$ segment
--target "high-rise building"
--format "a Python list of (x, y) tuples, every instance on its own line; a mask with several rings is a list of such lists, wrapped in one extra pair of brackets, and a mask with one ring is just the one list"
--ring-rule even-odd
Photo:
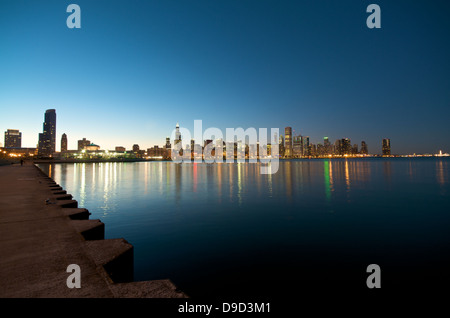
[(337, 155), (342, 155), (342, 145), (341, 145), (342, 143), (340, 139), (337, 139), (334, 144), (334, 154)]
[(341, 154), (344, 155), (348, 155), (352, 153), (352, 151), (351, 140), (348, 138), (344, 138), (342, 139), (341, 140)]
[(302, 139), (302, 152), (303, 150), (302, 156), (306, 157), (311, 156), (311, 150), (310, 145), (309, 136), (303, 136)]
[(385, 156), (390, 156), (391, 154), (391, 150), (390, 139), (386, 138), (382, 140), (382, 155)]
[(279, 137), (279, 155), (280, 157), (284, 157), (285, 152), (284, 141), (284, 137), (285, 136), (281, 135)]
[[(177, 121), (176, 128), (175, 136), (174, 145), (180, 144), (182, 139), (181, 134), (179, 130), (179, 124)], [(180, 145), (181, 147), (181, 144)]]
[(318, 143), (316, 149), (316, 156), (322, 156), (326, 155), (325, 148), (322, 144)]
[(69, 150), (68, 149), (68, 143), (67, 136), (64, 132), (62, 135), (61, 142), (61, 152)]
[(358, 149), (358, 145), (356, 144), (354, 144), (352, 148), (351, 154), (352, 153), (354, 155), (359, 153)]
[(83, 140), (78, 140), (78, 151), (80, 151), (84, 149), (91, 144), (91, 142), (85, 138), (81, 139)]
[(297, 158), (301, 157), (302, 155), (302, 136), (300, 135), (293, 137), (293, 156)]
[(132, 151), (136, 153), (139, 152), (140, 148), (138, 144), (134, 144), (132, 147)]
[(7, 130), (4, 137), (5, 148), (21, 148), (21, 141), (22, 133), (18, 130), (11, 129), (7, 129)]
[(48, 109), (45, 113), (43, 127), (43, 133), (39, 133), (38, 155), (44, 157), (52, 157), (56, 149), (56, 113), (55, 109)]
[(314, 157), (315, 156), (317, 155), (317, 148), (315, 144), (311, 143), (309, 146), (309, 155)]
[(194, 156), (195, 152), (195, 141), (196, 140), (192, 139), (191, 138), (190, 145), (191, 156)]
[(333, 153), (331, 151), (331, 144), (328, 138), (329, 137), (324, 137), (323, 140), (324, 138), (323, 148), (324, 146), (323, 150), (323, 154), (326, 155)]
[(289, 158), (292, 157), (293, 151), (292, 152), (293, 148), (292, 131), (292, 127), (285, 127), (285, 157)]
[(166, 149), (170, 149), (171, 147), (170, 137), (166, 137), (166, 142), (165, 147)]
[(367, 155), (368, 153), (368, 149), (367, 145), (365, 141), (362, 141), (361, 143), (361, 147), (360, 154), (364, 154)]

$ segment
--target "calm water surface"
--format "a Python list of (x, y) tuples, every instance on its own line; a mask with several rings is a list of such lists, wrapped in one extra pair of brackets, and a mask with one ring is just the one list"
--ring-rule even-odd
[(38, 165), (45, 171), (92, 214), (90, 219), (100, 219), (106, 226), (106, 238), (124, 238), (135, 246), (135, 280), (146, 280), (170, 278), (178, 287), (190, 295), (269, 295), (314, 286), (324, 288), (335, 286), (366, 288), (366, 266), (375, 263), (382, 267), (384, 286), (409, 286), (418, 283), (448, 284), (450, 241), (450, 160), (436, 158), (392, 159), (307, 160), (281, 161), (279, 171), (273, 175), (260, 175), (259, 164), (176, 164), (168, 162), (110, 163), (93, 163)]

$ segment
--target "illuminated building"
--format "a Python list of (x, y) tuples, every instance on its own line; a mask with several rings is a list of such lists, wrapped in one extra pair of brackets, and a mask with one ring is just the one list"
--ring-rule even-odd
[(322, 144), (318, 143), (320, 144), (317, 144), (316, 150), (316, 154), (314, 155), (318, 156), (322, 156), (326, 155), (325, 148)]
[(84, 148), (84, 150), (91, 151), (95, 151), (100, 150), (100, 146), (92, 143), (88, 145)]
[(356, 144), (354, 144), (352, 148), (351, 154), (352, 153), (354, 155), (359, 153), (358, 149), (358, 145)]
[(362, 141), (361, 143), (361, 147), (360, 154), (364, 154), (367, 155), (368, 153), (368, 149), (367, 145), (365, 141)]
[(153, 158), (163, 158), (166, 154), (165, 155), (166, 150), (165, 148), (161, 148), (157, 145), (156, 144), (153, 148), (149, 148), (147, 149), (147, 153), (148, 157)]
[(292, 127), (285, 127), (285, 141), (284, 145), (285, 145), (284, 155), (287, 159), (288, 158), (292, 157), (293, 153), (293, 149), (292, 132)]
[(391, 154), (391, 150), (390, 139), (385, 138), (385, 139), (382, 140), (382, 155), (385, 156), (390, 156)]
[(132, 147), (132, 151), (136, 153), (139, 152), (140, 147), (139, 146), (138, 144), (134, 144)]
[(61, 152), (69, 150), (68, 149), (68, 143), (67, 136), (64, 132), (61, 139)]
[(85, 138), (81, 139), (83, 140), (78, 140), (78, 151), (80, 151), (84, 149), (89, 145), (91, 144), (91, 142)]
[(7, 129), (7, 130), (5, 133), (4, 139), (5, 143), (5, 148), (21, 148), (21, 141), (22, 133), (18, 130), (11, 129)]
[(340, 152), (341, 150), (341, 155), (350, 155), (352, 153), (352, 149), (351, 142), (349, 138), (345, 138), (341, 139), (340, 148), (341, 146)]
[(309, 149), (310, 149), (309, 151), (309, 155), (312, 156), (317, 156), (317, 148), (315, 144), (310, 144)]
[(294, 136), (293, 139), (293, 157), (298, 158), (302, 156), (302, 136), (300, 135), (298, 136)]
[(43, 127), (43, 133), (39, 133), (38, 155), (42, 157), (52, 157), (56, 149), (56, 113), (55, 109), (48, 109), (45, 113)]
[(306, 136), (302, 137), (302, 156), (307, 157), (311, 155), (311, 150), (310, 145), (309, 136)]
[(328, 138), (329, 137), (324, 137), (323, 140), (324, 140), (323, 145), (324, 149), (323, 150), (323, 154), (326, 155), (332, 154), (331, 148), (331, 144)]
[(116, 146), (115, 149), (116, 152), (125, 152), (126, 151), (125, 147), (121, 146)]
[(284, 143), (284, 139), (283, 135), (280, 135), (279, 140), (279, 155), (280, 157), (284, 157), (285, 151)]

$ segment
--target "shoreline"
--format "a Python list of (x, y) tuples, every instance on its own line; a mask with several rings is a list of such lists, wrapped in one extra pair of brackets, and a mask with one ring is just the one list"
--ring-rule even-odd
[[(37, 160), (29, 159), (34, 164), (38, 164), (42, 163), (47, 164), (78, 163), (111, 163), (119, 162), (117, 163), (128, 162), (172, 162), (172, 160), (156, 159), (107, 159), (103, 160), (99, 159), (66, 159), (62, 160), (54, 159), (35, 159)], [(376, 156), (354, 157), (325, 157), (303, 158), (280, 158), (279, 161), (323, 160), (353, 160), (384, 159), (428, 159), (432, 158), (437, 159), (441, 159), (450, 158), (450, 156), (436, 156), (391, 156), (387, 157), (383, 156)], [(189, 161), (183, 161), (180, 163), (196, 163), (194, 160)], [(20, 163), (20, 161), (12, 162), (12, 160), (9, 164)], [(245, 159), (245, 163), (250, 163), (249, 159)], [(232, 163), (237, 163), (236, 157)], [(258, 158), (256, 163), (262, 163)], [(227, 163), (225, 158), (222, 163)], [(207, 163), (203, 160), (199, 163)], [(0, 166), (3, 164), (0, 160)], [(2, 165), (8, 165), (7, 163)]]
[[(28, 161), (21, 165), (0, 165), (0, 207), (0, 231), (2, 235), (0, 241), (0, 268), (0, 298), (158, 298), (187, 298), (169, 279), (134, 281), (134, 246), (122, 238), (104, 239), (105, 224), (97, 219), (89, 219), (90, 212), (85, 208), (78, 206), (78, 202), (58, 184), (38, 167)], [(67, 282), (71, 272), (67, 269), (73, 264), (79, 265), (81, 288), (71, 288)]]

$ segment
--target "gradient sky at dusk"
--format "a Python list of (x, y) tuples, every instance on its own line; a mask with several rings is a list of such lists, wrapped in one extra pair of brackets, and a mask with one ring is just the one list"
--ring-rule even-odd
[[(292, 126), (296, 134), (308, 135), (314, 144), (327, 135), (331, 140), (347, 137), (354, 143), (368, 142), (369, 153), (381, 153), (381, 138), (391, 138), (392, 153), (450, 152), (450, 34), (450, 1), (381, 1), (377, 0), (301, 1), (236, 0), (82, 1), (40, 1), (0, 0), (0, 132), (10, 129), (22, 130), (22, 147), (36, 147), (46, 109), (55, 108), (57, 113), (57, 151), (62, 133), (68, 134), (69, 149), (75, 149), (77, 140), (84, 137), (108, 150), (120, 145), (130, 149), (135, 142), (143, 148), (164, 144), (164, 138), (170, 135), (176, 123), (191, 130), (195, 119), (203, 119), (203, 128), (250, 127), (279, 127)], [(368, 29), (366, 8), (371, 2), (381, 6), (381, 29)], [(68, 29), (66, 7), (74, 2), (81, 7), (81, 29)]]

